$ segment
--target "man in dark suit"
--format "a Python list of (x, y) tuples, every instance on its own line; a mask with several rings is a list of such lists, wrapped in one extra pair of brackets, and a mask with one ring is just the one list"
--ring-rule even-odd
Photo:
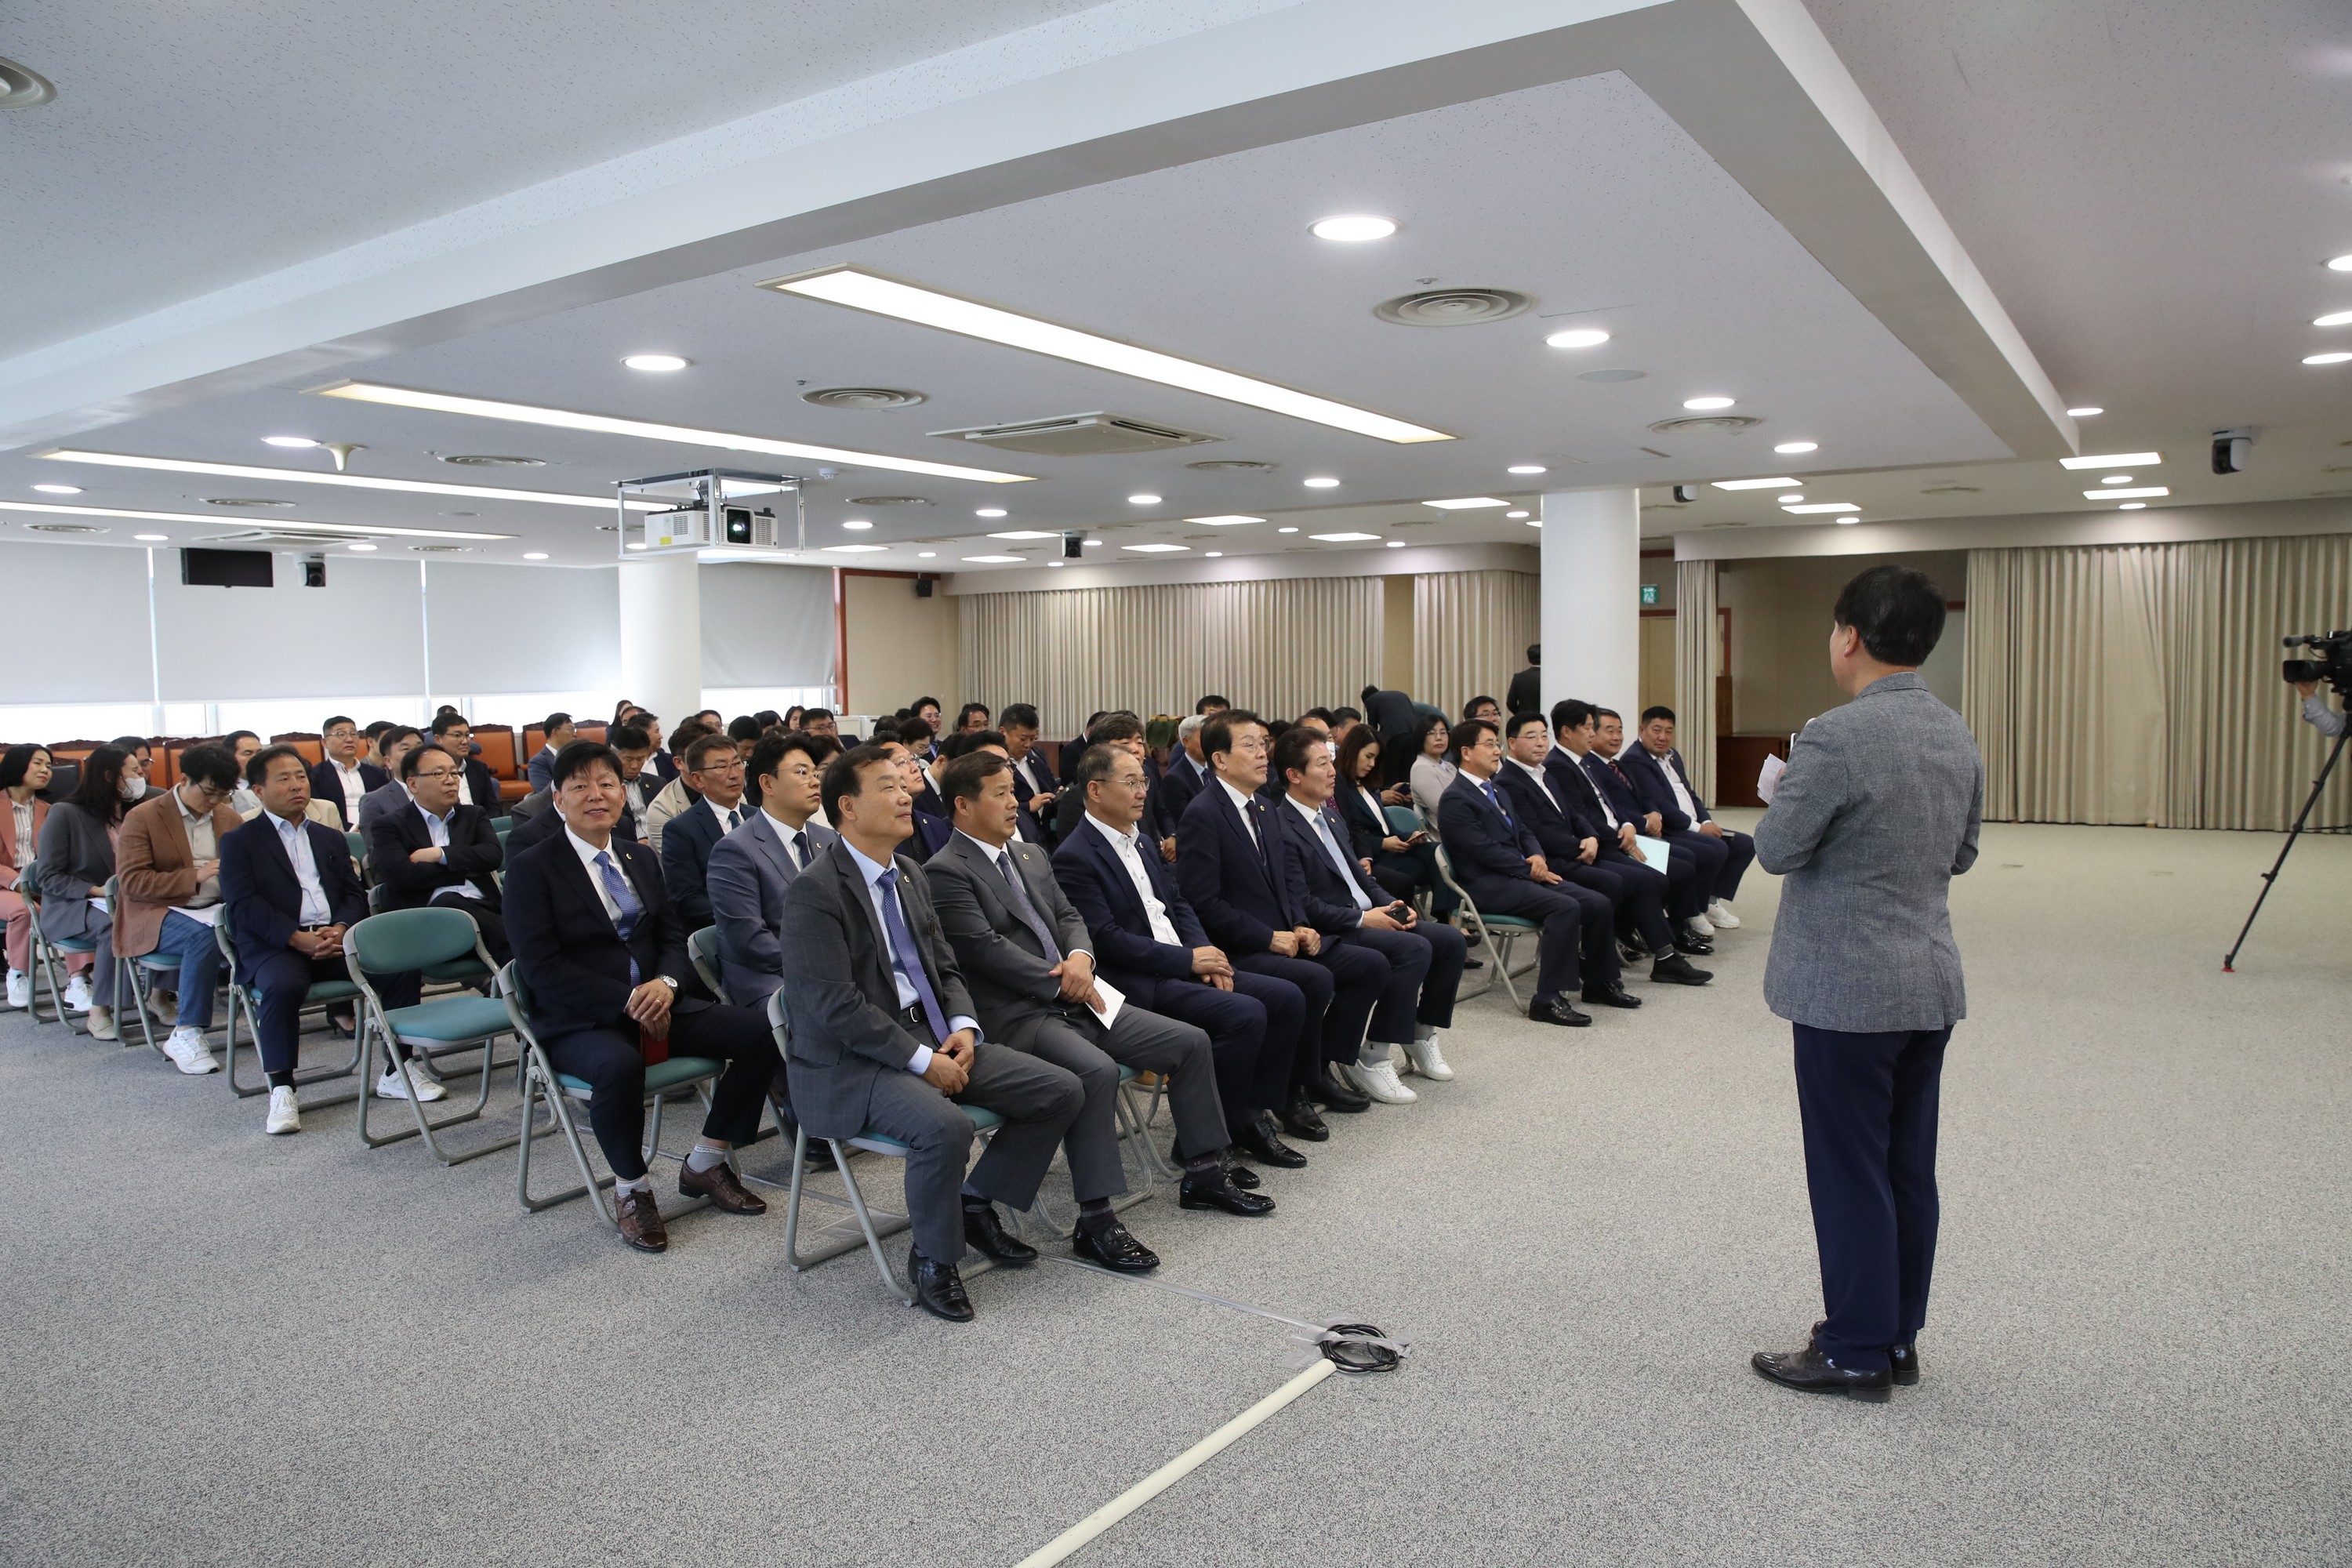
[(1675, 719), (1672, 710), (1658, 704), (1643, 711), (1639, 743), (1623, 749), (1619, 762), (1662, 819), (1668, 842), (1691, 854), (1698, 868), (1694, 879), (1708, 900), (1702, 915), (1711, 928), (1734, 929), (1741, 922), (1728, 906), (1756, 853), (1753, 837), (1717, 824), (1692, 785), (1682, 758), (1674, 747)]
[[(507, 854), (509, 861), (523, 851), (562, 833), (565, 823), (556, 805), (555, 792), (551, 788), (519, 800), (510, 815), (516, 821), (507, 838)], [(642, 841), (639, 814), (627, 804), (628, 796), (625, 784), (623, 806), (612, 829), (614, 837), (634, 843)]]
[(431, 723), (431, 740), (461, 763), (457, 794), (458, 803), (475, 805), (492, 816), (505, 815), (506, 808), (498, 782), (488, 766), (475, 754), (470, 721), (452, 710), (437, 714)]
[[(381, 732), (376, 741), (383, 763), (362, 763), (361, 773), (369, 779), (382, 778), (385, 782), (372, 784), (362, 798), (354, 829), (364, 837), (371, 836), (378, 823), (410, 808), (411, 796), (402, 782), (401, 764), (406, 756), (425, 743), (422, 732), (411, 727), (393, 726)], [(320, 768), (311, 769), (314, 799), (319, 798)]]
[(331, 716), (321, 727), (322, 761), (307, 768), (311, 794), (337, 807), (345, 831), (360, 831), (360, 802), (370, 792), (394, 781), (385, 769), (362, 760), (362, 740), (357, 725), (346, 715)]
[[(1639, 806), (1614, 781), (1605, 791), (1601, 781), (1611, 779), (1600, 759), (1593, 754), (1598, 741), (1598, 709), (1582, 700), (1568, 699), (1553, 705), (1551, 731), (1557, 743), (1542, 765), (1558, 795), (1605, 829), (1600, 865), (1622, 869), (1609, 855), (1607, 847), (1612, 840), (1624, 863), (1645, 866), (1635, 842), (1645, 822), (1626, 814)], [(1711, 941), (1688, 927), (1686, 915), (1693, 911), (1694, 864), (1685, 857), (1671, 857), (1664, 873), (1667, 879), (1664, 899), (1673, 951), (1696, 957), (1713, 952)], [(1654, 957), (1659, 951), (1654, 940), (1644, 937)]]
[(1614, 1000), (1609, 987), (1585, 988), (1580, 982), (1580, 951), (1612, 940), (1614, 914), (1606, 897), (1569, 882), (1549, 868), (1534, 836), (1511, 816), (1494, 781), (1504, 758), (1499, 737), (1492, 723), (1467, 720), (1454, 731), (1462, 772), (1440, 798), (1438, 822), (1441, 843), (1457, 878), (1481, 913), (1515, 915), (1540, 924), (1540, 951), (1537, 987), (1528, 1010), (1530, 1020), (1549, 1025), (1583, 1027), (1591, 1020), (1570, 1000), (1575, 991), (1601, 1005), (1622, 1005), (1633, 999)]
[[(1670, 826), (1625, 759), (1626, 742), (1622, 717), (1614, 710), (1594, 707), (1594, 743), (1581, 764), (1617, 814), (1638, 822), (1642, 832), (1662, 841), (1669, 841)], [(1701, 854), (1670, 854), (1669, 909), (1677, 929), (1712, 948), (1713, 928), (1704, 916), (1717, 847), (1711, 844)]]
[(689, 744), (685, 784), (698, 798), (668, 820), (661, 837), (660, 856), (665, 879), (677, 917), (688, 933), (712, 923), (712, 904), (706, 889), (707, 866), (715, 845), (741, 826), (750, 811), (743, 802), (747, 766), (731, 741), (720, 735), (705, 735)]
[(1540, 681), (1540, 644), (1530, 644), (1527, 649), (1528, 668), (1516, 674), (1509, 683), (1504, 706), (1506, 719), (1519, 713), (1541, 713)]
[(495, 877), (505, 855), (484, 809), (457, 801), (459, 762), (439, 745), (413, 748), (402, 759), (403, 786), (409, 798), (408, 809), (378, 815), (368, 834), (369, 864), (376, 882), (384, 889), (384, 907), (395, 910), (443, 905), (467, 912), (479, 930), (486, 951), (501, 966), (511, 958), (503, 921), (501, 894)]
[(657, 858), (649, 848), (615, 835), (625, 798), (621, 759), (602, 742), (576, 740), (560, 752), (551, 773), (560, 832), (509, 859), (505, 886), (507, 924), (518, 969), (532, 997), (531, 1025), (552, 1068), (592, 1085), (591, 1124), (614, 1176), (616, 1221), (624, 1240), (640, 1251), (665, 1251), (668, 1239), (642, 1152), (646, 1065), (674, 1055), (716, 1058), (729, 1063), (715, 1085), (700, 1137), (680, 1169), (679, 1191), (731, 1214), (763, 1214), (765, 1204), (744, 1189), (727, 1163), (730, 1150), (753, 1137), (780, 1058), (764, 1019), (756, 1012), (714, 1003), (691, 969), (683, 923), (669, 908)]
[[(1611, 900), (1618, 931), (1634, 933), (1654, 955), (1652, 981), (1696, 986), (1713, 978), (1708, 972), (1696, 969), (1675, 948), (1663, 909), (1668, 883), (1664, 875), (1627, 854), (1606, 825), (1593, 817), (1588, 781), (1576, 770), (1555, 771), (1548, 764), (1552, 750), (1543, 719), (1523, 712), (1506, 721), (1507, 760), (1496, 778), (1508, 813), (1534, 835), (1549, 866), (1576, 885), (1599, 892)], [(1612, 984), (1621, 973), (1613, 945), (1583, 954), (1589, 990), (1595, 976)], [(1564, 797), (1571, 785), (1587, 792), (1571, 801)]]
[(1088, 931), (1057, 885), (1046, 852), (1014, 837), (1019, 791), (1010, 763), (992, 752), (976, 751), (952, 762), (943, 782), (958, 831), (949, 846), (924, 867), (933, 900), (990, 1037), (1065, 1068), (1080, 1080), (1087, 1100), (1064, 1137), (1073, 1191), (1081, 1206), (1074, 1245), (1080, 1255), (1109, 1268), (1131, 1271), (1154, 1266), (1157, 1258), (1119, 1226), (1110, 1201), (1126, 1190), (1115, 1107), (1120, 1064), (1165, 1076), (1190, 1205), (1252, 1215), (1271, 1211), (1272, 1202), (1231, 1186), (1221, 1152), (1228, 1142), (1208, 1036), (1196, 1026), (1155, 1015), (1121, 994), (1115, 1010), (1097, 981)]
[(549, 715), (543, 726), (545, 739), (541, 749), (528, 761), (526, 771), (527, 779), (533, 792), (551, 789), (552, 763), (562, 747), (577, 736), (572, 718), (569, 713), (558, 711)]
[(1308, 920), (1304, 889), (1256, 792), (1267, 779), (1266, 731), (1253, 712), (1231, 708), (1214, 716), (1202, 731), (1202, 748), (1213, 778), (1187, 810), (1180, 826), (1176, 879), (1211, 936), (1238, 967), (1286, 979), (1301, 989), (1318, 1048), (1300, 1051), (1285, 1121), (1297, 1131), (1316, 1101), (1342, 1113), (1366, 1110), (1370, 1100), (1331, 1073), (1331, 1063), (1355, 1061), (1373, 1009), (1389, 982), (1389, 964), (1378, 953), (1326, 941)]
[[(905, 773), (877, 747), (858, 747), (829, 762), (820, 784), (823, 806), (842, 837), (790, 885), (780, 946), (790, 1019), (789, 1058), (795, 1109), (813, 1135), (839, 1140), (870, 1131), (908, 1145), (904, 1186), (914, 1237), (908, 1267), (919, 1305), (948, 1321), (969, 1321), (974, 1316), (958, 1268), (967, 1240), (1005, 1265), (1034, 1261), (1034, 1252), (1004, 1230), (992, 1204), (1031, 1208), (1052, 1156), (1086, 1100), (1077, 1078), (1057, 1066), (982, 1037), (974, 1006), (916, 863), (893, 852), (911, 828)], [(958, 1102), (995, 1111), (1003, 1121), (967, 1177), (974, 1128)]]
[(1039, 742), (1042, 721), (1034, 705), (1016, 702), (1003, 709), (999, 731), (1018, 780), (1017, 788), (1024, 812), (1042, 831), (1037, 842), (1049, 843), (1063, 828), (1054, 816), (1062, 784)]
[(781, 937), (786, 892), (793, 882), (838, 836), (818, 817), (820, 762), (828, 753), (821, 742), (805, 733), (779, 731), (759, 739), (750, 759), (749, 810), (741, 826), (719, 839), (710, 851), (705, 883), (718, 935), (720, 981), (730, 998), (740, 1005), (763, 1007), (782, 982)]
[(1312, 922), (1332, 942), (1370, 949), (1390, 968), (1386, 985), (1350, 1075), (1370, 1097), (1386, 1103), (1408, 1103), (1419, 1097), (1401, 1081), (1392, 1058), (1401, 1050), (1412, 1069), (1437, 1082), (1455, 1077), (1442, 1053), (1438, 1033), (1449, 1026), (1467, 954), (1466, 941), (1458, 930), (1418, 919), (1411, 905), (1388, 894), (1350, 852), (1348, 830), (1332, 804), (1338, 775), (1330, 742), (1304, 721), (1285, 733), (1274, 749), (1273, 770), (1287, 787), (1270, 817), (1290, 849)]
[[(1140, 764), (1129, 752), (1108, 745), (1088, 748), (1074, 778), (1084, 810), (1052, 856), (1056, 878), (1088, 931), (1099, 974), (1137, 1004), (1208, 1032), (1224, 1119), (1235, 1152), (1247, 1158), (1286, 1168), (1304, 1166), (1307, 1158), (1282, 1142), (1277, 1114), (1286, 1108), (1297, 1055), (1315, 1047), (1305, 1033), (1306, 1000), (1295, 984), (1273, 976), (1235, 970), (1226, 953), (1213, 944), (1140, 826), (1149, 794)], [(1259, 1179), (1244, 1165), (1231, 1169), (1236, 1185), (1254, 1190)]]
[(1207, 719), (1196, 713), (1179, 721), (1177, 744), (1150, 798), (1149, 815), (1154, 836), (1165, 846), (1173, 842), (1183, 814), (1209, 779), (1206, 763), (1199, 753), (1200, 731)]
[[(352, 868), (347, 840), (340, 834), (304, 816), (310, 798), (310, 770), (292, 745), (264, 747), (248, 763), (247, 779), (263, 804), (262, 814), (218, 840), (220, 891), (234, 936), (240, 980), (260, 993), (255, 1014), (257, 1044), (271, 1089), (265, 1130), (273, 1135), (300, 1131), (296, 1079), (299, 1008), (313, 983), (350, 978), (342, 944), (344, 931), (367, 914), (366, 896)], [(420, 991), (419, 976), (409, 973), (370, 977), (388, 1009), (413, 1005)], [(445, 1091), (426, 1074), (413, 1078), (417, 1100), (437, 1100)], [(410, 1084), (396, 1067), (385, 1076)]]

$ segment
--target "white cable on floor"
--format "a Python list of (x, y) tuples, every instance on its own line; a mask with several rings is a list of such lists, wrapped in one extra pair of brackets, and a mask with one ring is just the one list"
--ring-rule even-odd
[(1017, 1564), (1015, 1568), (1051, 1568), (1199, 1467), (1336, 1371), (1334, 1362), (1321, 1357), (1285, 1384)]

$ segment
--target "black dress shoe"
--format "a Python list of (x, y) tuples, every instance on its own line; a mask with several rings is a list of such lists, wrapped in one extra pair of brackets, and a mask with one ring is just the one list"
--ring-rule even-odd
[(1465, 958), (1464, 968), (1465, 972), (1483, 970), (1485, 963), (1483, 959), (1473, 956)]
[(1642, 1005), (1642, 1000), (1630, 994), (1620, 982), (1613, 981), (1605, 983), (1588, 984), (1582, 988), (1581, 999), (1585, 1004), (1631, 1010)]
[(1754, 1354), (1750, 1363), (1759, 1373), (1785, 1386), (1807, 1392), (1841, 1393), (1856, 1399), (1882, 1403), (1891, 1399), (1892, 1375), (1888, 1369), (1864, 1371), (1840, 1366), (1810, 1342), (1802, 1350), (1786, 1352), (1760, 1352)]
[(1367, 1111), (1371, 1101), (1369, 1097), (1342, 1083), (1326, 1064), (1305, 1089), (1309, 1098), (1328, 1110), (1350, 1114)]
[(1650, 978), (1654, 982), (1696, 986), (1707, 984), (1713, 977), (1713, 972), (1696, 968), (1678, 952), (1658, 960), (1652, 969)]
[(992, 1203), (977, 1205), (967, 1203), (962, 1210), (966, 1242), (1003, 1267), (1024, 1267), (1035, 1261), (1039, 1254), (1035, 1250), (1005, 1230)]
[(1674, 937), (1674, 945), (1676, 952), (1686, 955), (1700, 956), (1710, 954), (1715, 951), (1713, 943), (1709, 940), (1679, 931)]
[(1255, 1217), (1274, 1212), (1276, 1200), (1255, 1193), (1243, 1191), (1230, 1179), (1233, 1173), (1221, 1171), (1186, 1176), (1180, 1185), (1180, 1207), (1189, 1209), (1217, 1209), (1237, 1215)]
[[(1309, 1142), (1325, 1142), (1329, 1138), (1329, 1131), (1304, 1089), (1293, 1089), (1287, 1103), (1278, 1117), (1279, 1130)], [(1268, 1124), (1278, 1121), (1274, 1112), (1265, 1112), (1259, 1119), (1259, 1126), (1270, 1138), (1278, 1129)]]
[(1530, 1020), (1543, 1024), (1565, 1026), (1587, 1026), (1591, 1021), (1590, 1016), (1580, 1011), (1563, 995), (1531, 1004), (1528, 1016)]
[(1308, 1163), (1307, 1156), (1285, 1144), (1275, 1131), (1261, 1123), (1244, 1130), (1234, 1144), (1237, 1151), (1262, 1164), (1291, 1169), (1301, 1168)]
[(969, 1322), (975, 1316), (956, 1266), (937, 1262), (910, 1250), (908, 1268), (919, 1306), (935, 1316), (952, 1322)]
[[(1262, 1180), (1255, 1170), (1237, 1162), (1232, 1162), (1225, 1166), (1224, 1174), (1234, 1186), (1244, 1191), (1252, 1192), (1257, 1191), (1262, 1185)], [(1298, 1156), (1303, 1161), (1305, 1156)]]
[(1143, 1272), (1157, 1268), (1160, 1261), (1157, 1255), (1139, 1241), (1113, 1215), (1107, 1223), (1089, 1229), (1083, 1218), (1073, 1238), (1073, 1253), (1111, 1270), (1124, 1272)]
[(1920, 1376), (1920, 1366), (1915, 1342), (1890, 1347), (1891, 1376), (1895, 1384), (1905, 1386), (1916, 1385)]

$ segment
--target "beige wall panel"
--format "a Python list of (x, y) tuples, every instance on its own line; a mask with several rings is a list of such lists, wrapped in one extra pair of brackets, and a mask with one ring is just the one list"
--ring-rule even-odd
[(852, 713), (887, 714), (926, 694), (939, 698), (950, 714), (962, 700), (957, 602), (937, 592), (929, 599), (917, 597), (913, 578), (849, 576), (844, 578), (846, 652), (844, 710)]

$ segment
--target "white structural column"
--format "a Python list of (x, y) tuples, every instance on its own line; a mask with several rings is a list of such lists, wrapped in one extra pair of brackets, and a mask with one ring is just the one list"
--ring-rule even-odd
[(1614, 710), (1625, 716), (1629, 736), (1637, 721), (1640, 667), (1640, 512), (1637, 489), (1547, 493), (1541, 498), (1541, 595), (1542, 689), (1546, 710), (1563, 698), (1578, 697)]
[(618, 570), (619, 663), (622, 695), (657, 714), (667, 729), (703, 706), (698, 563), (695, 553), (682, 553), (624, 562)]

